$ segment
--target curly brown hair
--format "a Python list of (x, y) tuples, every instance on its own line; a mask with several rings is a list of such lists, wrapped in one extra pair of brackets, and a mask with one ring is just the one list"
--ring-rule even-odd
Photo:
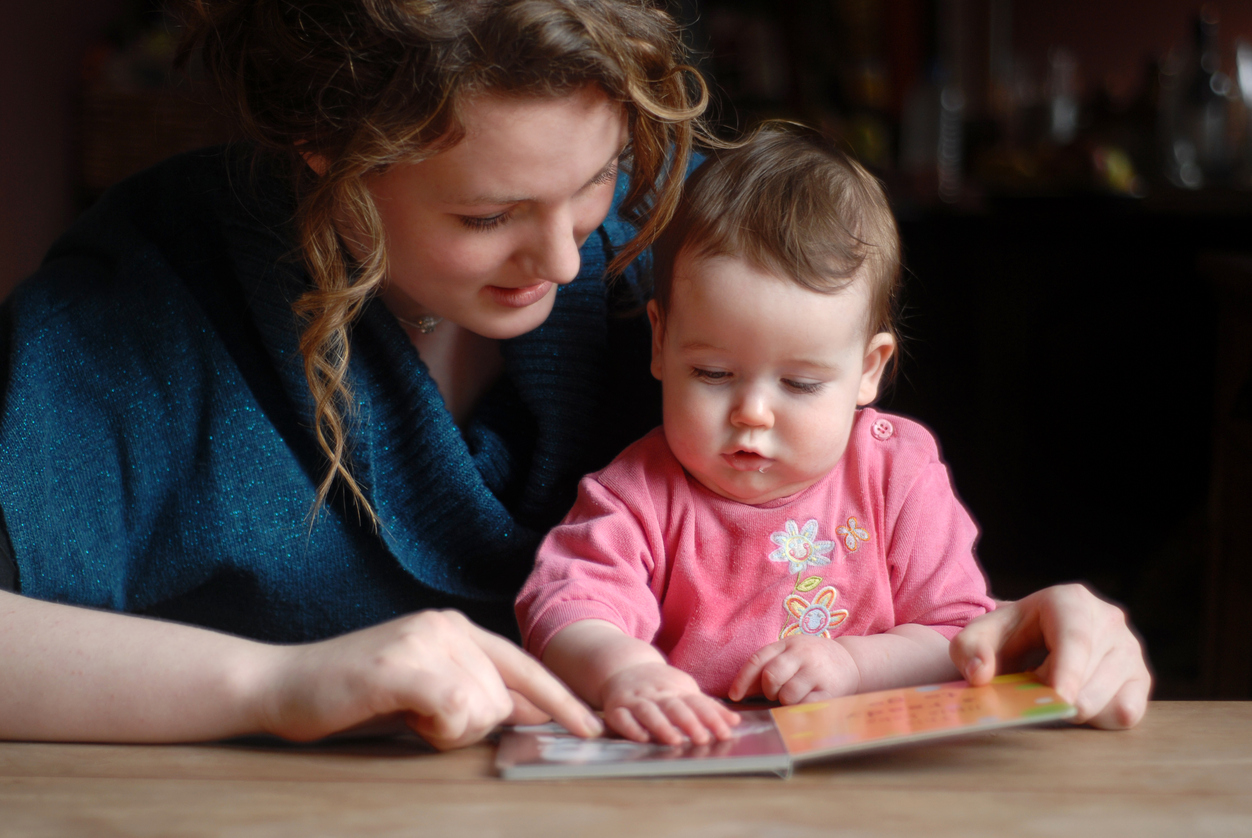
[[(376, 515), (351, 472), (346, 448), (352, 400), (348, 374), (350, 325), (387, 276), (387, 262), (382, 224), (363, 178), (399, 163), (425, 159), (456, 144), (465, 135), (461, 109), (468, 98), (486, 93), (533, 97), (561, 97), (593, 83), (624, 108), (631, 137), (625, 157), (631, 178), (619, 213), (636, 226), (637, 236), (616, 254), (608, 273), (619, 273), (652, 243), (675, 210), (694, 137), (707, 136), (700, 121), (708, 96), (701, 78), (684, 63), (684, 49), (674, 19), (650, 0), (186, 0), (184, 58), (197, 51), (243, 134), (262, 149), (288, 156), (297, 199), (301, 254), (314, 286), (292, 306), (305, 321), (300, 347), (315, 408), (315, 434), (329, 463), (312, 510), (313, 519), (337, 481), (349, 492), (359, 510), (377, 525)], [(312, 153), (326, 162), (324, 170), (314, 174), (303, 160)], [(344, 245), (344, 235), (352, 235), (355, 259)]]

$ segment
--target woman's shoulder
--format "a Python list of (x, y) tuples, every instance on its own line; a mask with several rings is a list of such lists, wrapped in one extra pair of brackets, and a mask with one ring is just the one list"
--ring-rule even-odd
[[(266, 214), (256, 193), (256, 181), (244, 175), (252, 166), (250, 148), (226, 146), (195, 151), (173, 157), (110, 188), (52, 245), (39, 269), (15, 289), (7, 303), (9, 328), (31, 331), (68, 319), (107, 321), (113, 330), (150, 325), (156, 315), (175, 318), (178, 308), (195, 302), (187, 287), (196, 275), (220, 277), (225, 272), (238, 273), (229, 254), (237, 248), (240, 226), (273, 227), (258, 220), (241, 224), (239, 219), (258, 219)], [(266, 229), (271, 239), (282, 238)]]

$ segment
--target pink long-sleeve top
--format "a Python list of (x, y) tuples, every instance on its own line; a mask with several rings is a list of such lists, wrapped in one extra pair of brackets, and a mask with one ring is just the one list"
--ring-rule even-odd
[(692, 674), (705, 692), (722, 697), (749, 656), (762, 646), (792, 634), (871, 636), (907, 622), (932, 627), (950, 639), (972, 618), (994, 608), (973, 551), (978, 529), (956, 496), (932, 435), (919, 423), (866, 408), (858, 412), (845, 455), (830, 473), (801, 493), (759, 505), (742, 504), (712, 493), (683, 471), (659, 428), (625, 450), (608, 467), (583, 479), (575, 507), (541, 544), (534, 569), (515, 603), (525, 647), (539, 657), (558, 631), (579, 620), (604, 619), (629, 634), (654, 644), (673, 665)]

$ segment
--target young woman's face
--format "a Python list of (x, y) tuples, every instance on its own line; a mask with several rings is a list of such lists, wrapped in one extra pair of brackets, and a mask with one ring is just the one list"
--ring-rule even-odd
[(655, 301), (648, 306), (654, 330), (652, 371), (663, 385), (663, 420), (667, 443), (683, 467), (712, 492), (737, 501), (758, 504), (793, 494), (815, 483), (839, 462), (846, 448), (857, 407), (872, 401), (895, 342), (887, 333), (867, 338), (868, 300), (862, 279), (834, 295), (811, 291), (738, 258), (718, 257), (692, 260), (680, 253), (675, 265), (669, 309), (662, 324)]
[(383, 224), (389, 268), (382, 298), (397, 316), (415, 318), (424, 312), (442, 317), (484, 337), (500, 339), (515, 337), (539, 326), (552, 310), (557, 285), (572, 282), (580, 268), (579, 247), (607, 216), (614, 192), (619, 158), (628, 137), (624, 110), (593, 85), (566, 97), (541, 99), (484, 95), (468, 101), (463, 110), (466, 135), (456, 146), (422, 161), (395, 166), (367, 181)]

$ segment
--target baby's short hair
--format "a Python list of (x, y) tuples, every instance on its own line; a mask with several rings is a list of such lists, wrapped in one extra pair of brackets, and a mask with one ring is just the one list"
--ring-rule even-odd
[(895, 222), (881, 184), (862, 167), (814, 131), (774, 126), (763, 127), (735, 147), (714, 151), (689, 178), (672, 221), (654, 245), (654, 296), (664, 316), (670, 300), (675, 262), (680, 253), (691, 259), (724, 256), (745, 259), (759, 268), (821, 293), (835, 293), (863, 274), (869, 286), (868, 336), (885, 331), (895, 336), (894, 311), (900, 278), (900, 244)]

